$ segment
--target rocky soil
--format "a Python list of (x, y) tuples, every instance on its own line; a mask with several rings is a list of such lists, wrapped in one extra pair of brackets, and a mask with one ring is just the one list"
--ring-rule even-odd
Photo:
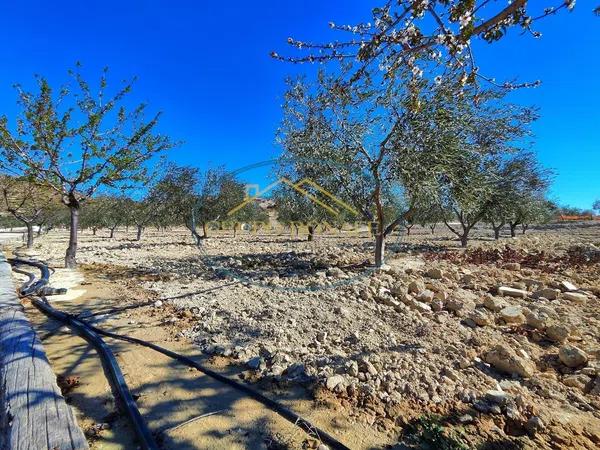
[[(163, 311), (168, 322), (207, 353), (229, 358), (232, 364), (245, 365), (244, 379), (262, 386), (300, 384), (310, 387), (316, 401), (344, 411), (350, 422), (366, 424), (389, 434), (389, 444), (414, 445), (425, 416), (450, 448), (587, 448), (600, 447), (600, 224), (532, 230), (526, 235), (494, 241), (482, 230), (466, 252), (444, 233), (432, 235), (418, 230), (410, 236), (391, 239), (386, 267), (376, 271), (367, 266), (373, 243), (365, 236), (331, 233), (307, 242), (286, 235), (214, 233), (198, 250), (184, 231), (148, 232), (140, 242), (133, 241), (133, 234), (118, 233), (115, 239), (83, 233), (78, 261), (135, 282), (154, 293), (156, 312)], [(66, 245), (66, 233), (55, 231), (38, 240), (35, 247), (54, 264), (60, 264)], [(431, 433), (421, 433), (417, 438), (431, 439)]]

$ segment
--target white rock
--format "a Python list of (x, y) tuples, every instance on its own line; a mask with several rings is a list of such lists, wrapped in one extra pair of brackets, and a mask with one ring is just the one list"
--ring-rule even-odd
[(566, 300), (571, 301), (577, 303), (584, 303), (588, 300), (586, 295), (582, 293), (572, 292), (566, 292), (564, 293), (563, 294), (563, 298)]
[(506, 323), (517, 324), (525, 323), (525, 316), (523, 315), (523, 311), (521, 307), (515, 306), (510, 306), (503, 308), (500, 312), (502, 318)]
[(500, 295), (513, 297), (518, 298), (525, 298), (528, 296), (528, 292), (525, 290), (508, 287), (504, 286), (500, 286), (499, 288), (498, 286), (498, 294)]
[(341, 375), (333, 375), (335, 376), (328, 377), (326, 381), (326, 385), (327, 389), (332, 390), (334, 390), (337, 386), (341, 384), (343, 385), (345, 382), (345, 378)]
[(516, 374), (523, 377), (531, 377), (535, 371), (535, 367), (532, 362), (519, 356), (509, 347), (502, 344), (498, 344), (485, 355), (485, 361), (501, 372), (512, 374)]
[(574, 284), (568, 281), (564, 280), (565, 281), (561, 281), (560, 285), (563, 290), (564, 291), (569, 292), (573, 291), (577, 291), (578, 289)]
[(586, 353), (582, 350), (575, 346), (568, 344), (562, 346), (559, 350), (559, 359), (568, 367), (575, 368), (583, 365), (588, 362), (588, 357)]

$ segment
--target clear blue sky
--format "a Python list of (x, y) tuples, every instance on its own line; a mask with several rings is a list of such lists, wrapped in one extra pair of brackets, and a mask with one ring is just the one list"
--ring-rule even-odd
[[(57, 85), (66, 80), (66, 70), (81, 60), (87, 74), (96, 75), (103, 66), (109, 66), (114, 82), (137, 75), (139, 79), (133, 95), (136, 100), (149, 102), (152, 109), (165, 111), (160, 130), (186, 142), (169, 156), (178, 163), (200, 166), (223, 164), (234, 168), (273, 157), (279, 152), (274, 143), (274, 134), (280, 119), (280, 108), (285, 76), (305, 69), (274, 61), (268, 55), (271, 50), (284, 51), (288, 35), (318, 41), (331, 37), (327, 22), (350, 23), (370, 19), (371, 2), (360, 0), (269, 0), (216, 2), (206, 1), (52, 1), (4, 1), (0, 2), (0, 53), (2, 60), (0, 75), (0, 113), (15, 117), (15, 82), (31, 85), (33, 73), (42, 74)], [(537, 27), (544, 35), (538, 40), (514, 32), (505, 40), (492, 46), (484, 45), (478, 51), (481, 70), (500, 79), (517, 77), (521, 80), (543, 79), (542, 87), (512, 94), (512, 101), (540, 106), (542, 118), (535, 125), (536, 149), (543, 164), (556, 170), (558, 175), (552, 188), (552, 196), (561, 202), (589, 208), (593, 200), (600, 197), (600, 18), (591, 14), (592, 2), (580, 1), (574, 11), (546, 19)], [(535, 0), (533, 4), (558, 2)]]

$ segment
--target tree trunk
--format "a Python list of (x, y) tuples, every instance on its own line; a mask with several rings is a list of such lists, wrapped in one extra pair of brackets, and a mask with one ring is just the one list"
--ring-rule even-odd
[(114, 232), (116, 227), (112, 227), (114, 228), (110, 228), (110, 233), (109, 238), (112, 238), (110, 239), (114, 238)]
[(137, 230), (136, 241), (140, 241), (141, 240), (142, 234), (144, 227), (140, 225), (137, 225)]
[(28, 249), (33, 247), (34, 237), (33, 224), (31, 223), (26, 223), (27, 233), (27, 244), (26, 244)]
[(434, 223), (429, 226), (430, 228), (432, 236), (434, 233), (435, 235), (435, 231), (437, 224)]
[(377, 232), (375, 240), (375, 266), (380, 267), (384, 264), (385, 246), (385, 237), (382, 231), (381, 233)]
[(307, 240), (309, 241), (313, 241), (314, 239), (314, 234), (315, 230), (313, 225), (308, 225), (308, 236)]
[(233, 228), (233, 237), (236, 237), (237, 233), (237, 230), (239, 225), (236, 221), (236, 223), (234, 223)]
[(464, 249), (465, 248), (468, 246), (468, 231), (464, 231), (466, 232), (460, 236), (461, 245)]
[(407, 232), (407, 236), (410, 236), (411, 230), (413, 226), (413, 225), (406, 226), (405, 224), (405, 228)]
[(294, 224), (295, 230), (295, 236), (298, 237), (299, 233), (299, 228), (297, 224)]
[(466, 248), (468, 245), (468, 238), (470, 231), (473, 226), (473, 224), (467, 224), (461, 221), (462, 232), (459, 236), (460, 241), (461, 243), (461, 247)]
[(80, 211), (80, 206), (78, 201), (72, 201), (68, 206), (70, 210), (70, 225), (69, 244), (66, 252), (65, 261), (65, 268), (75, 268), (77, 263), (76, 262), (76, 256), (78, 240), (79, 215)]
[(42, 225), (37, 225), (38, 227), (36, 234), (38, 238), (39, 237), (41, 236), (42, 229)]
[(494, 236), (495, 240), (499, 240), (500, 236), (500, 228), (495, 227), (493, 228), (494, 232)]
[(511, 237), (516, 237), (516, 229), (518, 224), (516, 223), (511, 223), (510, 225), (510, 229)]
[(207, 238), (207, 227), (205, 222), (203, 222), (202, 225), (203, 234), (202, 238), (205, 239)]
[(93, 234), (95, 236), (97, 232), (97, 228), (95, 227), (92, 228)]
[(528, 229), (529, 227), (529, 225), (527, 224), (522, 224), (522, 234), (524, 235)]

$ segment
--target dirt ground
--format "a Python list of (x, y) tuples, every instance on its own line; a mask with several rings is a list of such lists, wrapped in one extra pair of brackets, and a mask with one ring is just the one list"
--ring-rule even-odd
[[(146, 339), (195, 357), (229, 375), (255, 384), (333, 434), (353, 450), (389, 447), (405, 448), (426, 444), (436, 448), (596, 448), (600, 443), (600, 322), (598, 302), (600, 294), (600, 224), (557, 225), (494, 242), (488, 230), (477, 230), (469, 250), (458, 249), (453, 238), (439, 227), (435, 234), (415, 226), (410, 236), (400, 235), (389, 241), (387, 266), (375, 272), (367, 264), (373, 244), (365, 233), (329, 232), (308, 243), (300, 237), (266, 231), (232, 236), (230, 232), (214, 230), (199, 250), (184, 230), (147, 231), (140, 242), (134, 241), (134, 234), (121, 229), (113, 240), (102, 232), (81, 234), (78, 273), (56, 270), (51, 284), (72, 288), (68, 296), (51, 299), (62, 309), (75, 312), (108, 310), (116, 306), (147, 305), (97, 317), (100, 326)], [(145, 417), (165, 448), (316, 448), (317, 442), (253, 402), (151, 351), (120, 342), (110, 342)], [(50, 333), (43, 342), (55, 369), (69, 390), (67, 395), (79, 414), (79, 419), (96, 448), (133, 448), (126, 423), (117, 413), (101, 370), (89, 347), (30, 310), (42, 333)], [(56, 231), (37, 239), (34, 251), (55, 267), (60, 267), (66, 246), (66, 232)], [(174, 429), (187, 420), (213, 411), (218, 413)]]

